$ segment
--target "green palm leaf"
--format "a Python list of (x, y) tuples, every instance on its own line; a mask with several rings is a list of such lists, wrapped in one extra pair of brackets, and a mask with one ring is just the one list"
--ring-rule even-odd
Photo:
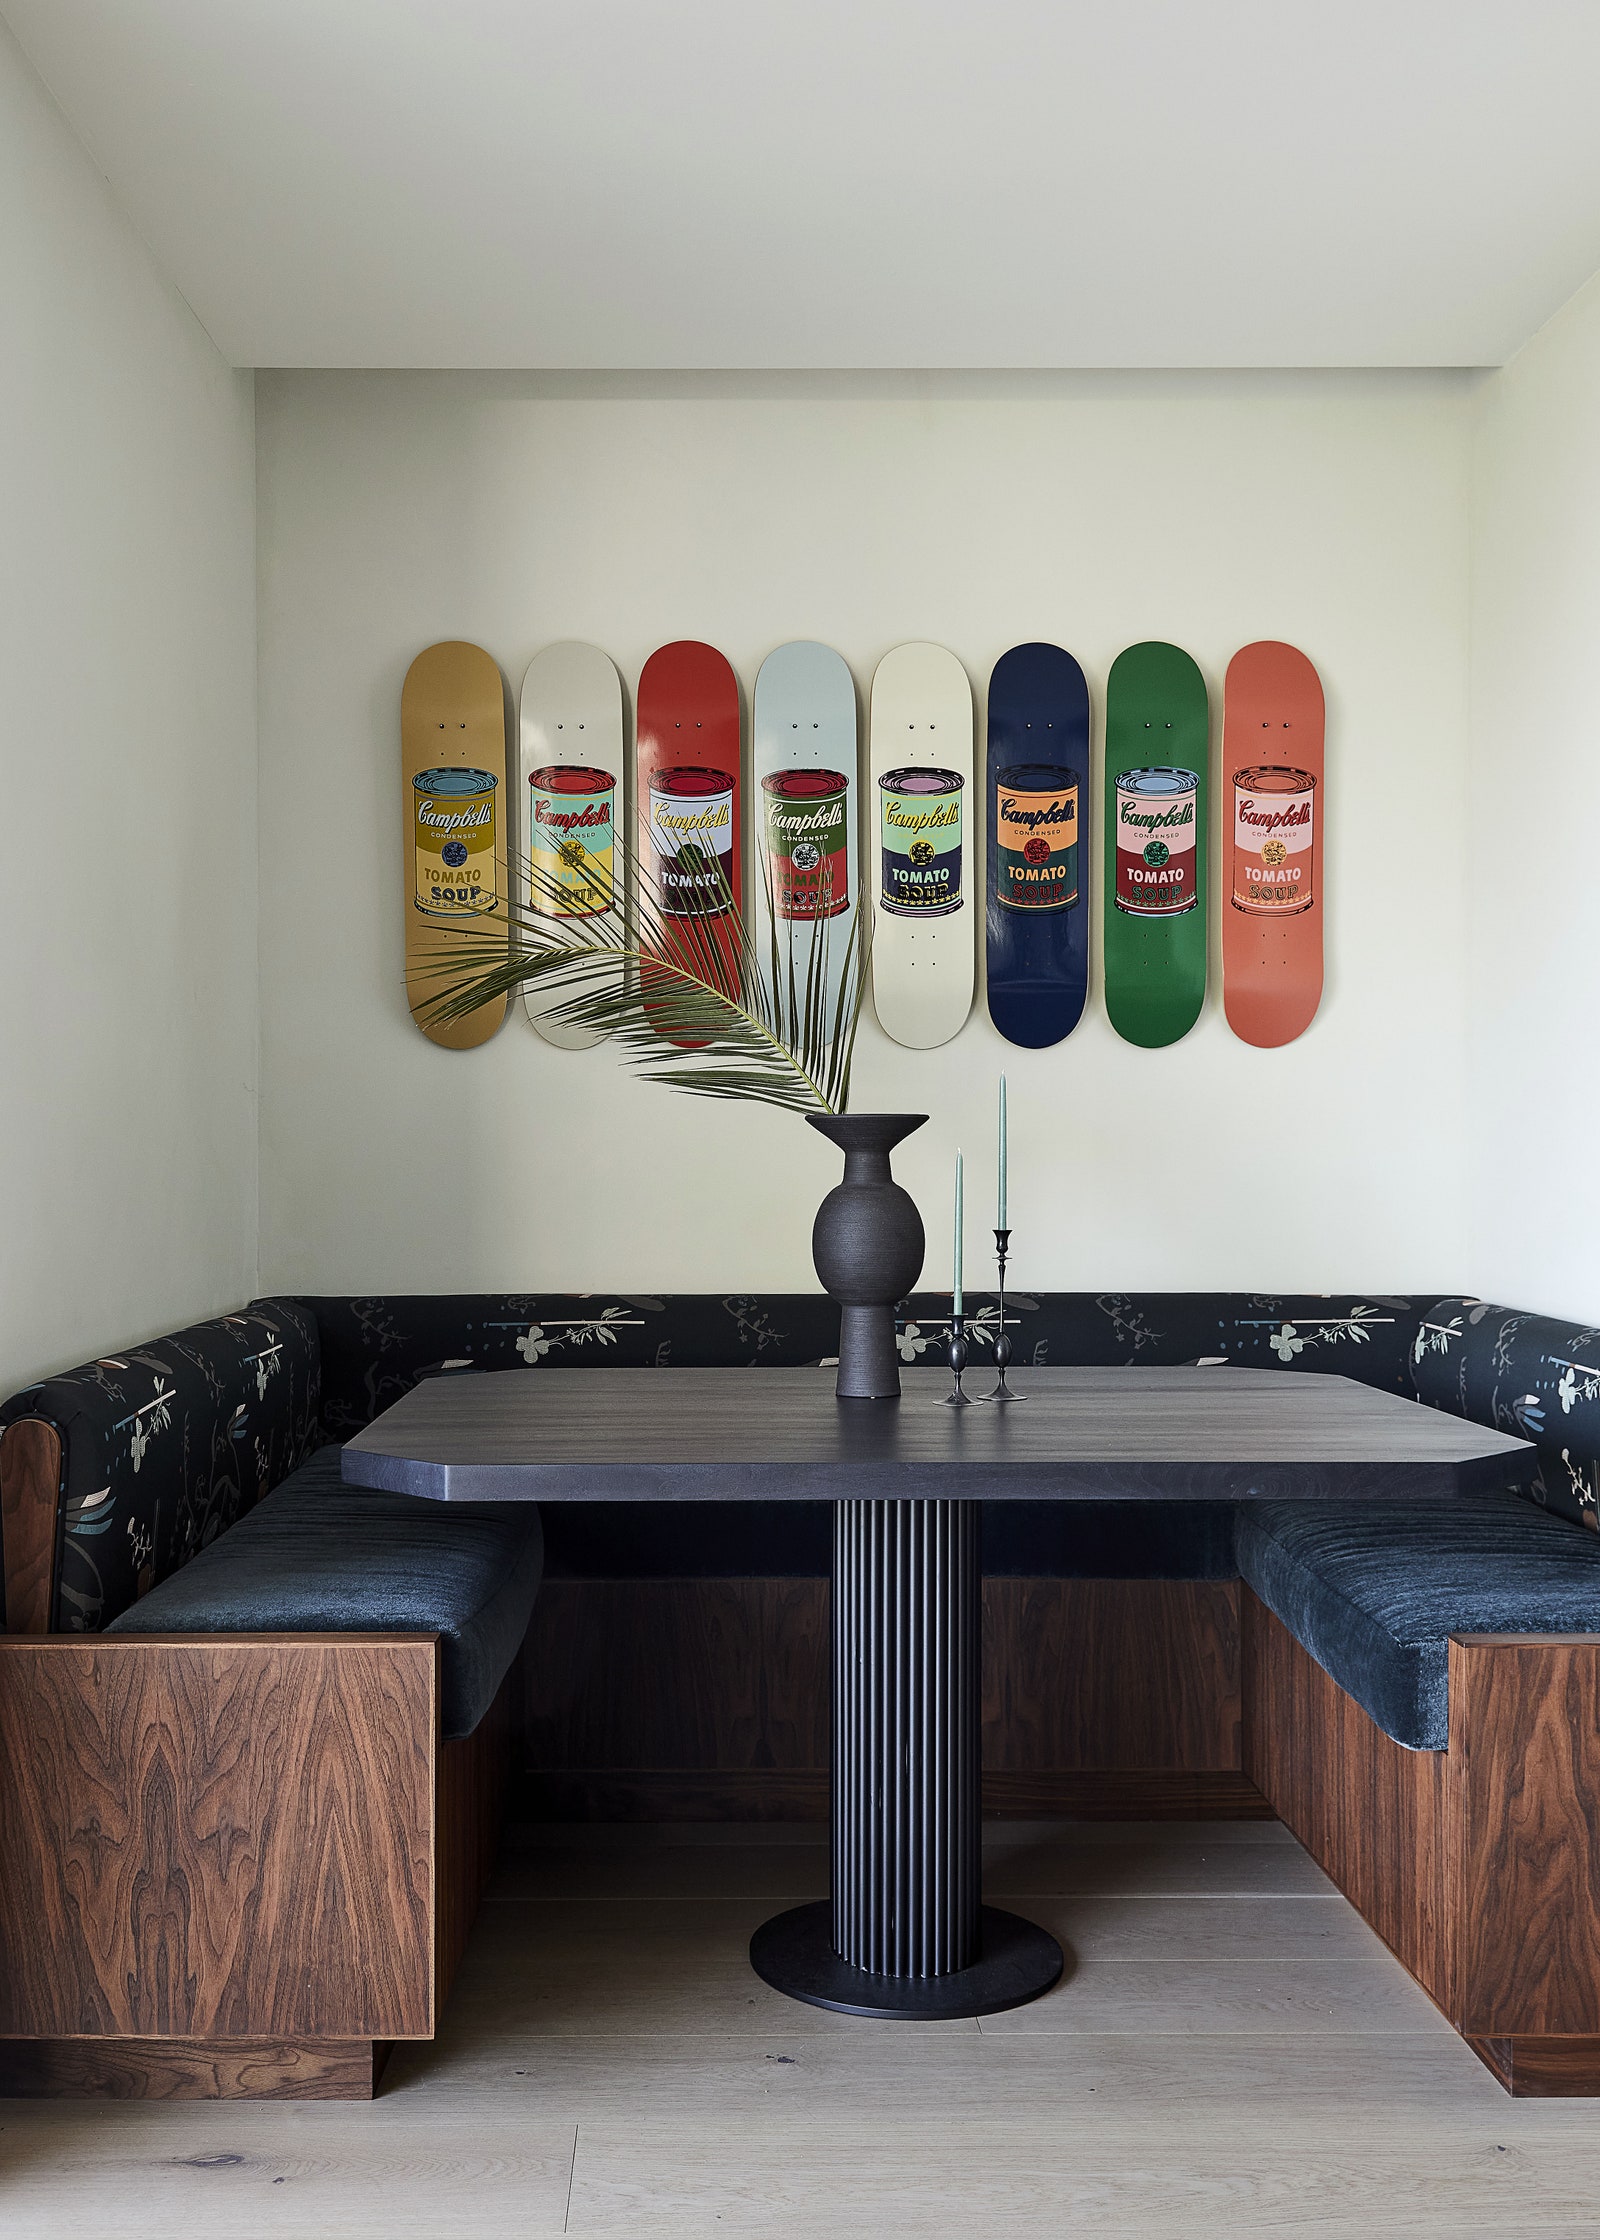
[[(771, 1104), (789, 1111), (839, 1113), (847, 1109), (853, 1056), (869, 968), (869, 912), (859, 896), (849, 919), (836, 1002), (827, 1001), (829, 942), (841, 921), (819, 916), (810, 921), (810, 937), (782, 944), (763, 850), (769, 941), (765, 961), (718, 865), (717, 914), (667, 919), (621, 837), (616, 849), (632, 873), (633, 908), (584, 919), (554, 915), (564, 899), (560, 881), (526, 858), (515, 865), (515, 900), (502, 915), (456, 927), (413, 966), (438, 987), (421, 1012), (427, 1024), (450, 1022), (518, 989), (538, 989), (551, 1020), (604, 1037), (645, 1077), (690, 1094)], [(730, 937), (726, 955), (713, 927)]]

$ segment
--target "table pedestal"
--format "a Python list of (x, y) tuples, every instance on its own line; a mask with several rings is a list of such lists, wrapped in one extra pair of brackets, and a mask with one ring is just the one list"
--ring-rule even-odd
[(981, 1904), (980, 1695), (981, 1603), (980, 1505), (969, 1500), (838, 1501), (835, 1512), (832, 1612), (833, 1671), (832, 1900), (793, 1909), (764, 1924), (751, 1941), (751, 1964), (776, 1989), (813, 2004), (863, 2016), (916, 2019), (973, 2017), (1024, 2003), (1052, 1987), (1064, 1965), (1059, 1945), (1037, 1926)]

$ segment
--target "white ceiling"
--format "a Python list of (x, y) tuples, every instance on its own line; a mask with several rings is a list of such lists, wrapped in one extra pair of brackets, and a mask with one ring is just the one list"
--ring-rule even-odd
[(51, 0), (0, 0), (21, 42), (170, 273), (225, 353), (239, 364), (552, 368), (943, 367), (1494, 364), (1508, 356), (1600, 263), (1600, 0)]

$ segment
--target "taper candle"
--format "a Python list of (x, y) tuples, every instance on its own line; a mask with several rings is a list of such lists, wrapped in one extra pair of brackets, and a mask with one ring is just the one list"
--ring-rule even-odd
[(1001, 1074), (999, 1084), (998, 1208), (996, 1227), (1003, 1232), (1007, 1227), (1007, 1091), (1006, 1076)]
[(963, 1154), (958, 1148), (955, 1158), (954, 1238), (953, 1243), (953, 1313), (958, 1316), (963, 1313), (963, 1232), (964, 1198)]

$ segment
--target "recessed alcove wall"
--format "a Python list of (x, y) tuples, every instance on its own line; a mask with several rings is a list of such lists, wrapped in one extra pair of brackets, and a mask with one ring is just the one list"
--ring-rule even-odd
[[(929, 1279), (946, 1279), (949, 1163), (965, 1145), (974, 1252), (991, 1193), (996, 1075), (1009, 1072), (1018, 1281), (1044, 1286), (1447, 1288), (1470, 1279), (1465, 1233), (1467, 471), (1471, 380), (1458, 373), (589, 377), (264, 372), (259, 378), (262, 906), (262, 1282), (288, 1288), (776, 1288), (809, 1282), (809, 1221), (835, 1156), (792, 1118), (678, 1099), (628, 1079), (608, 1052), (557, 1052), (514, 1016), (495, 1043), (464, 1056), (431, 1048), (403, 1006), (396, 705), (408, 658), (432, 637), (462, 634), (490, 648), (514, 688), (539, 645), (572, 635), (606, 646), (631, 688), (651, 647), (678, 634), (708, 637), (731, 657), (748, 692), (763, 654), (787, 636), (815, 635), (845, 652), (864, 696), (879, 655), (904, 637), (932, 636), (958, 651), (980, 696), (995, 657), (1020, 638), (1053, 636), (1080, 655), (1099, 703), (1111, 658), (1131, 639), (1167, 636), (1195, 653), (1219, 701), (1227, 658), (1250, 637), (1284, 636), (1310, 651), (1328, 685), (1328, 1002), (1310, 1034), (1288, 1050), (1261, 1053), (1232, 1037), (1217, 997), (1185, 1043), (1153, 1053), (1120, 1042), (1098, 1000), (1069, 1042), (1038, 1054), (1003, 1045), (980, 1008), (955, 1042), (920, 1054), (863, 1033), (856, 1103), (934, 1115), (897, 1157), (935, 1236)], [(1431, 1117), (1421, 1157), (1406, 1116), (1422, 1093)]]

